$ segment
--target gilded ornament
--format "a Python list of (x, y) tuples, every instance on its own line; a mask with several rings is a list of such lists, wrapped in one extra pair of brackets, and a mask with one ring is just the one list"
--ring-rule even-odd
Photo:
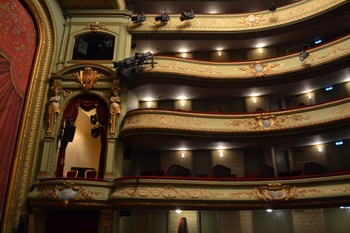
[(260, 200), (268, 202), (281, 202), (293, 200), (297, 198), (298, 194), (294, 192), (295, 188), (287, 185), (282, 185), (279, 183), (271, 183), (273, 184), (269, 184), (266, 186), (262, 186), (254, 190), (257, 199)]
[(256, 117), (256, 120), (259, 126), (263, 128), (267, 128), (278, 127), (277, 120), (276, 122), (276, 117), (275, 115), (271, 115), (268, 113), (262, 113), (261, 116)]
[(124, 189), (120, 191), (117, 192), (118, 194), (131, 197), (154, 198), (158, 198), (162, 197), (168, 200), (179, 198), (202, 199), (209, 199), (221, 195), (217, 192), (207, 190), (197, 189), (178, 189), (174, 187), (171, 185), (166, 185), (163, 189), (157, 188), (134, 188)]
[(54, 188), (54, 192), (56, 199), (63, 201), (64, 205), (68, 205), (70, 200), (71, 201), (78, 199), (80, 194), (84, 191), (84, 188), (81, 186), (75, 186), (69, 181), (63, 182), (64, 186), (57, 186)]
[(81, 71), (74, 73), (68, 76), (71, 76), (75, 77), (78, 84), (81, 87), (86, 91), (90, 91), (94, 86), (102, 75), (103, 74), (99, 74), (95, 69), (94, 71), (91, 67), (87, 67), (83, 70), (79, 70)]
[(93, 32), (97, 32), (97, 31), (102, 29), (103, 30), (108, 30), (108, 29), (105, 25), (100, 23), (96, 21), (96, 22), (91, 23), (86, 26), (85, 29), (89, 29)]
[(110, 99), (110, 125), (110, 134), (113, 135), (115, 134), (116, 124), (117, 126), (118, 120), (121, 112), (120, 101), (121, 103), (121, 98), (119, 95), (120, 89), (122, 88), (118, 87), (115, 86), (111, 88), (113, 94)]
[(49, 125), (48, 126), (47, 134), (50, 135), (52, 134), (54, 125), (56, 123), (57, 119), (60, 114), (61, 110), (60, 103), (59, 105), (60, 98), (59, 93), (63, 92), (61, 88), (56, 86), (52, 86), (51, 88), (53, 92), (53, 96), (49, 99), (50, 104), (48, 108), (49, 119), (48, 120)]

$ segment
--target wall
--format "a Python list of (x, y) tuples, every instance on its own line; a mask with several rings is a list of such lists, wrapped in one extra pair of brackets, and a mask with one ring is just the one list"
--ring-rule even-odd
[(292, 212), (293, 218), (294, 232), (297, 233), (306, 233), (304, 232), (313, 233), (325, 233), (326, 231), (325, 221), (323, 211), (323, 209), (302, 209), (298, 210), (293, 210)]
[(197, 217), (198, 217), (197, 211), (183, 211), (179, 214), (174, 211), (170, 211), (169, 216), (170, 221), (169, 224), (169, 233), (177, 233), (178, 225), (179, 221), (182, 217), (186, 218), (187, 228), (188, 232), (186, 233), (197, 233), (198, 231), (198, 227), (197, 225), (198, 221)]
[[(78, 117), (76, 121), (76, 130), (73, 141), (68, 144), (66, 151), (66, 156), (64, 170), (64, 174), (72, 167), (88, 167), (95, 168), (97, 171), (99, 167), (99, 163), (100, 149), (101, 148), (100, 141), (100, 137), (96, 138), (96, 139), (91, 137), (91, 130), (93, 126), (90, 122), (89, 116), (83, 110), (79, 109)], [(95, 114), (93, 111), (91, 115)]]
[[(301, 170), (306, 162), (314, 161), (315, 162), (325, 165), (327, 165), (326, 160), (325, 154), (325, 150), (323, 149), (322, 153), (318, 151), (318, 147), (316, 144), (315, 146), (311, 146), (295, 148), (292, 149), (292, 154), (294, 165), (294, 169), (297, 170)], [(322, 148), (324, 147), (321, 144)]]
[[(241, 149), (234, 149), (230, 150), (214, 150), (212, 154), (213, 166), (220, 164), (230, 168), (232, 174), (236, 174), (237, 177), (243, 177), (244, 175), (244, 157), (243, 150)], [(220, 152), (222, 152), (223, 156), (224, 157), (220, 157)]]
[[(161, 164), (162, 169), (166, 171), (171, 165), (176, 164), (180, 165), (189, 169), (191, 169), (191, 165), (192, 161), (191, 156), (191, 151), (163, 151), (161, 154), (162, 166)], [(184, 153), (184, 157), (182, 157), (182, 153)]]

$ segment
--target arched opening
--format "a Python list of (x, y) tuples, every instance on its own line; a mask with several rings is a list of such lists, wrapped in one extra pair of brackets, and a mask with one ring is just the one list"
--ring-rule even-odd
[[(66, 107), (63, 114), (61, 125), (62, 135), (59, 141), (58, 157), (56, 169), (56, 177), (64, 177), (64, 174), (69, 170), (78, 170), (78, 177), (84, 177), (85, 171), (90, 169), (97, 170), (98, 172), (97, 178), (101, 179), (103, 178), (105, 163), (106, 139), (108, 116), (108, 108), (105, 102), (97, 96), (91, 95), (85, 95), (73, 99)], [(89, 116), (97, 116), (98, 122), (94, 120)]]
[(112, 60), (113, 56), (115, 40), (115, 36), (103, 33), (90, 33), (81, 35), (75, 37), (75, 42), (73, 54), (72, 60)]

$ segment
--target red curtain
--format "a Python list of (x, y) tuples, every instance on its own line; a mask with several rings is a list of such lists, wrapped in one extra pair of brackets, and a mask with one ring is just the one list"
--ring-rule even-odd
[[(0, 152), (1, 150), (0, 157), (0, 203), (2, 207), (5, 199), (6, 189), (10, 172), (11, 165), (16, 143), (17, 133), (21, 116), (23, 105), (24, 100), (19, 96), (12, 82), (10, 71), (10, 64), (7, 60), (0, 56)], [(2, 209), (0, 207), (0, 216), (2, 215), (1, 213)]]
[[(104, 101), (97, 97), (92, 95), (88, 95), (86, 96), (82, 96), (75, 99), (70, 102), (67, 106), (63, 114), (63, 117), (61, 125), (64, 126), (63, 122), (70, 119), (75, 122), (77, 118), (79, 107), (85, 111), (89, 111), (96, 108), (96, 112), (98, 117), (100, 128), (100, 136), (101, 146), (99, 164), (99, 172), (98, 176), (101, 180), (103, 178), (105, 161), (106, 142), (107, 132), (106, 130), (108, 121), (108, 112), (109, 114), (108, 107)], [(56, 177), (63, 177), (63, 173), (65, 154), (66, 148), (69, 142), (65, 140), (60, 139), (60, 146), (58, 156), (56, 171)]]

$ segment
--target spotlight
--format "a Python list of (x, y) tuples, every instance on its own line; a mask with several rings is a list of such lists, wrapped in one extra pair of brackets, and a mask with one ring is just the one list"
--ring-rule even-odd
[(91, 129), (91, 136), (94, 138), (98, 138), (100, 134), (100, 132), (99, 128), (95, 128), (97, 127)]
[(306, 50), (301, 49), (299, 57), (300, 59), (300, 61), (304, 61), (309, 55), (310, 54), (305, 51)]
[(148, 52), (144, 53), (135, 53), (135, 56), (130, 57), (118, 62), (113, 62), (115, 70), (118, 72), (116, 73), (125, 77), (131, 77), (131, 76), (143, 74), (143, 70), (142, 66), (146, 64), (151, 64), (153, 69), (153, 65), (157, 63), (154, 62), (153, 54), (151, 52)]
[(302, 44), (304, 45), (300, 45), (290, 48), (287, 49), (287, 53), (288, 55), (291, 51), (295, 51), (295, 53), (298, 48), (299, 50), (299, 57), (300, 61), (304, 61), (309, 55), (309, 53), (305, 51), (305, 48), (310, 49), (310, 45), (308, 44)]
[(132, 19), (133, 22), (136, 23), (142, 22), (146, 21), (146, 16), (145, 16), (143, 11), (141, 11), (137, 16), (133, 16)]
[(271, 4), (268, 8), (270, 12), (274, 12), (277, 8), (276, 9), (276, 4), (275, 6), (273, 2), (271, 2)]
[(91, 115), (90, 118), (90, 123), (94, 125), (96, 125), (96, 124), (98, 121), (96, 113), (95, 115)]
[(193, 19), (195, 16), (193, 9), (192, 8), (190, 12), (183, 12), (181, 16), (180, 15), (180, 19), (181, 21)]
[(170, 16), (169, 16), (168, 12), (166, 12), (160, 15), (161, 16), (156, 16), (155, 19), (155, 21), (168, 22), (170, 20)]

